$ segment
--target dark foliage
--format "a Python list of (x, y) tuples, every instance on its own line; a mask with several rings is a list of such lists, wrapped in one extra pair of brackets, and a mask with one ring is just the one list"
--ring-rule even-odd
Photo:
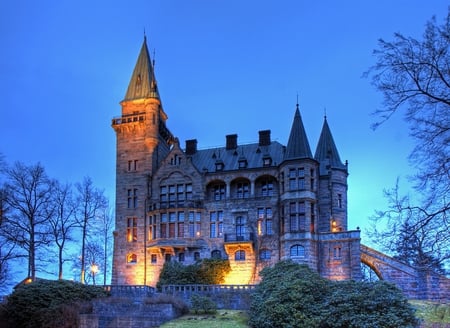
[(217, 307), (216, 303), (209, 298), (209, 297), (197, 295), (198, 294), (194, 294), (191, 298), (191, 307), (192, 311), (196, 314), (202, 313), (207, 314), (213, 314), (217, 312)]
[(412, 308), (402, 294), (395, 286), (382, 282), (373, 283), (348, 281), (344, 282), (333, 282), (322, 278), (307, 266), (297, 264), (291, 261), (281, 261), (273, 267), (264, 269), (261, 273), (262, 281), (253, 294), (249, 317), (249, 326), (261, 328), (270, 327), (318, 327), (323, 328), (346, 327), (416, 327), (418, 323)]
[(82, 301), (89, 301), (95, 298), (107, 296), (106, 292), (100, 287), (90, 286), (63, 280), (54, 281), (44, 280), (40, 280), (27, 285), (19, 286), (8, 299), (5, 309), (7, 319), (12, 327), (36, 328), (45, 327), (76, 327), (76, 319), (79, 311), (84, 306)]

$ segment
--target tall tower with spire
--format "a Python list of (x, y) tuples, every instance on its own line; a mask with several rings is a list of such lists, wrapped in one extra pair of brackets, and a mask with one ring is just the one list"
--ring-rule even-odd
[(148, 50), (145, 36), (142, 46), (124, 98), (121, 102), (121, 116), (112, 119), (112, 126), (116, 133), (116, 229), (114, 235), (114, 246), (112, 284), (146, 284), (145, 267), (145, 223), (147, 203), (152, 176), (157, 167), (159, 161), (168, 154), (173, 137), (166, 125), (167, 116), (163, 109), (154, 72), (154, 68)]

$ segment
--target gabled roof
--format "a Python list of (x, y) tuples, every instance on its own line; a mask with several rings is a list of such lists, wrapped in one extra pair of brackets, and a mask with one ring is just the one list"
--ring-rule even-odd
[(147, 98), (159, 98), (159, 96), (156, 79), (155, 78), (153, 65), (151, 61), (147, 46), (146, 37), (144, 39), (133, 73), (125, 96), (124, 101), (136, 99)]
[(321, 133), (314, 157), (316, 160), (320, 162), (320, 166), (321, 174), (327, 174), (328, 169), (327, 166), (330, 168), (345, 169), (346, 171), (347, 167), (341, 161), (339, 154), (330, 130), (326, 117), (325, 117)]
[(286, 160), (293, 159), (312, 158), (312, 154), (306, 134), (303, 123), (301, 117), (298, 104), (297, 106), (288, 142), (284, 159)]
[(270, 164), (269, 166), (277, 166), (282, 162), (284, 155), (284, 146), (274, 140), (268, 146), (261, 146), (257, 143), (236, 146), (238, 147), (234, 149), (228, 149), (224, 147), (206, 149), (202, 150), (198, 150), (195, 154), (191, 155), (192, 162), (200, 172), (216, 172), (216, 164), (221, 163), (223, 164), (223, 171), (238, 170), (240, 161), (246, 160), (244, 169), (260, 168), (264, 166), (264, 160), (269, 160)]

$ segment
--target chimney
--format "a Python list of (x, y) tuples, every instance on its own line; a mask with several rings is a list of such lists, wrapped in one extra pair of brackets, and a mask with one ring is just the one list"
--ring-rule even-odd
[(271, 131), (269, 130), (261, 130), (263, 131), (259, 131), (259, 146), (269, 146), (271, 143), (271, 139), (270, 135)]
[(226, 148), (227, 150), (236, 149), (237, 147), (237, 134), (233, 134), (231, 135), (227, 135), (226, 138)]
[(197, 140), (195, 139), (191, 139), (193, 140), (186, 140), (186, 147), (185, 151), (186, 155), (192, 155), (196, 153), (197, 151)]

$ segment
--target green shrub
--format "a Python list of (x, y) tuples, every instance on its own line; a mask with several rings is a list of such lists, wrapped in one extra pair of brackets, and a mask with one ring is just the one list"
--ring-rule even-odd
[(273, 267), (261, 270), (262, 281), (253, 294), (249, 315), (249, 326), (261, 328), (270, 327), (317, 327), (321, 328), (374, 327), (396, 328), (405, 327), (416, 327), (418, 322), (414, 315), (414, 311), (400, 291), (393, 285), (380, 281), (374, 283), (349, 281), (335, 282), (324, 279), (306, 266), (297, 264), (291, 261), (281, 261)]
[(299, 265), (291, 261), (281, 261), (274, 266), (266, 268), (261, 271), (262, 280), (253, 294), (249, 314), (249, 322), (250, 326), (259, 328), (272, 327), (317, 327), (320, 321), (320, 315), (324, 301), (328, 293), (328, 282), (305, 265)]
[(191, 265), (184, 265), (176, 261), (166, 262), (163, 267), (156, 287), (160, 290), (163, 285), (171, 285), (175, 284), (179, 285), (194, 284), (222, 284), (226, 275), (231, 270), (229, 260), (217, 259), (203, 259), (203, 260)]
[(31, 328), (44, 327), (70, 327), (77, 316), (78, 312), (81, 308), (84, 301), (89, 301), (94, 298), (107, 296), (106, 292), (100, 287), (84, 285), (68, 281), (61, 281), (39, 280), (27, 285), (20, 286), (8, 297), (8, 301), (5, 309), (12, 326), (17, 327)]
[(372, 327), (382, 327), (391, 328), (404, 327), (416, 327), (419, 323), (415, 316), (415, 312), (412, 306), (408, 302), (399, 289), (393, 285), (383, 281), (371, 282), (365, 282), (345, 281), (332, 284), (330, 296), (327, 301), (323, 315), (322, 323), (322, 327), (326, 328), (343, 327), (365, 327), (369, 321)]
[(210, 297), (201, 296), (197, 294), (193, 294), (191, 297), (191, 308), (193, 312), (197, 314), (199, 313), (212, 314), (217, 312), (217, 307), (216, 303), (209, 298)]

